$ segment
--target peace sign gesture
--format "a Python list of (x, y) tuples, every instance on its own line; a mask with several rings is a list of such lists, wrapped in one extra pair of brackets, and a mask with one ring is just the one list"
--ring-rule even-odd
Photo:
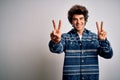
[(51, 35), (51, 40), (55, 43), (59, 43), (61, 39), (61, 33), (60, 28), (61, 30), (61, 23), (62, 25), (61, 20), (59, 20), (59, 24), (57, 29), (56, 24), (54, 20), (52, 20), (53, 25), (54, 29), (51, 34), (50, 37)]
[(99, 27), (98, 22), (96, 22), (96, 26), (98, 31), (98, 36), (99, 40), (105, 40), (106, 39), (106, 35), (107, 35), (106, 31), (103, 30), (103, 23), (102, 21), (100, 26)]

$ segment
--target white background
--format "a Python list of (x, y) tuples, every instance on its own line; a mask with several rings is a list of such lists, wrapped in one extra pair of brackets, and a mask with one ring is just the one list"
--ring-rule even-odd
[(59, 19), (63, 20), (62, 21), (62, 33), (67, 32), (72, 28), (67, 19), (67, 13), (70, 8), (75, 4), (80, 4), (86, 6), (89, 11), (89, 18), (86, 27), (87, 28), (92, 31), (96, 33), (97, 32), (95, 22), (98, 21), (99, 23), (104, 20), (104, 29), (107, 31), (108, 35), (108, 39), (111, 43), (114, 53), (114, 55), (112, 59), (104, 59), (100, 57), (99, 56), (100, 74), (100, 80), (120, 80), (120, 49), (120, 34), (119, 36), (120, 30), (120, 10), (119, 6), (120, 4), (120, 0), (48, 0), (0, 0), (0, 80), (61, 80), (62, 78), (62, 70), (64, 58), (64, 53), (60, 54), (52, 54), (49, 50), (48, 45), (50, 38), (49, 34), (50, 34), (53, 29), (52, 23), (52, 19), (54, 19), (58, 23)]

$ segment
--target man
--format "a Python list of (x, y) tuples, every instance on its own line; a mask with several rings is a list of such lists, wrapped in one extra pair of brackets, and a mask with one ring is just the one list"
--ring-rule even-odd
[(63, 80), (99, 80), (99, 72), (98, 55), (99, 55), (104, 58), (109, 59), (112, 57), (113, 53), (112, 49), (108, 40), (107, 39), (106, 34), (107, 34), (105, 30), (103, 28), (103, 23), (102, 21), (100, 27), (96, 21), (96, 25), (98, 32), (98, 34), (93, 33), (85, 28), (86, 23), (88, 18), (88, 11), (84, 6), (78, 5), (74, 5), (68, 12), (68, 19), (71, 24), (73, 27), (73, 29), (67, 33), (61, 34), (61, 31), (60, 31), (62, 23), (61, 24), (61, 19), (59, 22), (58, 29), (54, 19), (53, 21), (53, 25), (54, 29), (52, 33), (51, 34), (51, 39), (49, 43), (49, 48), (51, 52), (56, 53), (60, 53), (64, 52), (65, 53), (65, 57), (63, 71)]

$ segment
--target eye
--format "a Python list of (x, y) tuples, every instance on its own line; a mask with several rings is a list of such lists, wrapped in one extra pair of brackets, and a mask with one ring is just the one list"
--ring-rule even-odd
[(78, 19), (74, 18), (73, 17), (73, 21), (76, 21)]
[(80, 17), (80, 20), (83, 20), (84, 18), (85, 17)]

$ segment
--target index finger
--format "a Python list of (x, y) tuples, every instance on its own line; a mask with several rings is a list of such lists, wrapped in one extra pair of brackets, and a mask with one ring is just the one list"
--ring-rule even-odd
[(58, 30), (62, 29), (61, 28), (62, 23), (60, 19), (59, 21)]
[(55, 30), (56, 28), (56, 24), (54, 20), (52, 20), (53, 26)]
[(101, 31), (103, 31), (103, 20), (101, 23)]
[(99, 33), (100, 31), (99, 26), (97, 21), (96, 24), (96, 26)]

